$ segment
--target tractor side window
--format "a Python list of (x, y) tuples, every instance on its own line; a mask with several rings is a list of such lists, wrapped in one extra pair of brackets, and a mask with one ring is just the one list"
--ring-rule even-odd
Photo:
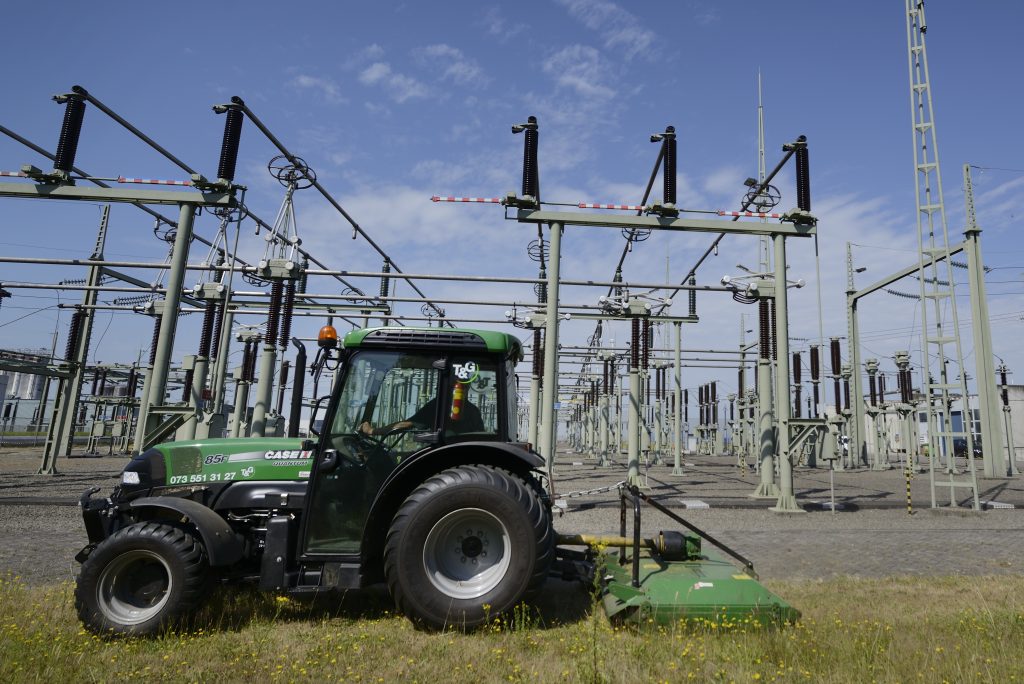
[(456, 356), (451, 358), (448, 385), (450, 389), (444, 423), (446, 440), (453, 441), (497, 439), (499, 435), (499, 416), (500, 412), (498, 396), (499, 366), (494, 360)]

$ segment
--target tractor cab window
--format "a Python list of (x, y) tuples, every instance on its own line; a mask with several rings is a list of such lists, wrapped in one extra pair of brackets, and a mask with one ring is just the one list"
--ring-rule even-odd
[(449, 361), (448, 398), (444, 419), (444, 433), (446, 442), (499, 439), (499, 364), (490, 359), (453, 355)]

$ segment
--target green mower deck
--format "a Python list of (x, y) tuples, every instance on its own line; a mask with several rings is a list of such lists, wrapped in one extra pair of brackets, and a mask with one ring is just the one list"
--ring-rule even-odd
[(737, 627), (746, 624), (755, 623), (763, 627), (780, 626), (793, 623), (800, 618), (800, 612), (768, 590), (756, 580), (711, 550), (703, 550), (701, 560), (665, 561), (645, 550), (640, 555), (639, 587), (632, 587), (632, 561), (627, 552), (626, 564), (620, 564), (620, 550), (605, 551), (603, 602), (607, 616), (615, 624), (652, 624), (666, 625), (684, 621), (693, 626)]

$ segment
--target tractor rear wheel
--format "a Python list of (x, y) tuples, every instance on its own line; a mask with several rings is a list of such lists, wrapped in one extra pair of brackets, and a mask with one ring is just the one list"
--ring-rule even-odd
[(457, 466), (431, 477), (410, 494), (397, 513), (388, 534), (384, 557), (386, 579), (398, 608), (418, 624), (429, 629), (473, 628), (515, 607), (543, 584), (554, 556), (554, 536), (550, 514), (531, 485), (512, 473), (488, 466)]
[(95, 548), (84, 562), (76, 585), (75, 602), (79, 617), (87, 628), (96, 634), (119, 636), (146, 636), (155, 634), (198, 606), (209, 587), (209, 570), (202, 545), (191, 533), (177, 527), (153, 522), (142, 522), (119, 530)]

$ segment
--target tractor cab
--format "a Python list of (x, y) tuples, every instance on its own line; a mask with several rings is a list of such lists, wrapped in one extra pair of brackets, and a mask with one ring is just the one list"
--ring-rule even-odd
[[(518, 358), (518, 345), (509, 345), (500, 353), (490, 350), (478, 335), (458, 335), (463, 347), (415, 346), (412, 334), (390, 329), (350, 333), (341, 352), (338, 380), (324, 416), (319, 436), (319, 458), (312, 484), (305, 551), (314, 554), (359, 553), (364, 527), (373, 503), (382, 487), (396, 469), (440, 448), (469, 443), (516, 441), (515, 382), (514, 365)], [(395, 337), (407, 340), (407, 346), (395, 348)]]

